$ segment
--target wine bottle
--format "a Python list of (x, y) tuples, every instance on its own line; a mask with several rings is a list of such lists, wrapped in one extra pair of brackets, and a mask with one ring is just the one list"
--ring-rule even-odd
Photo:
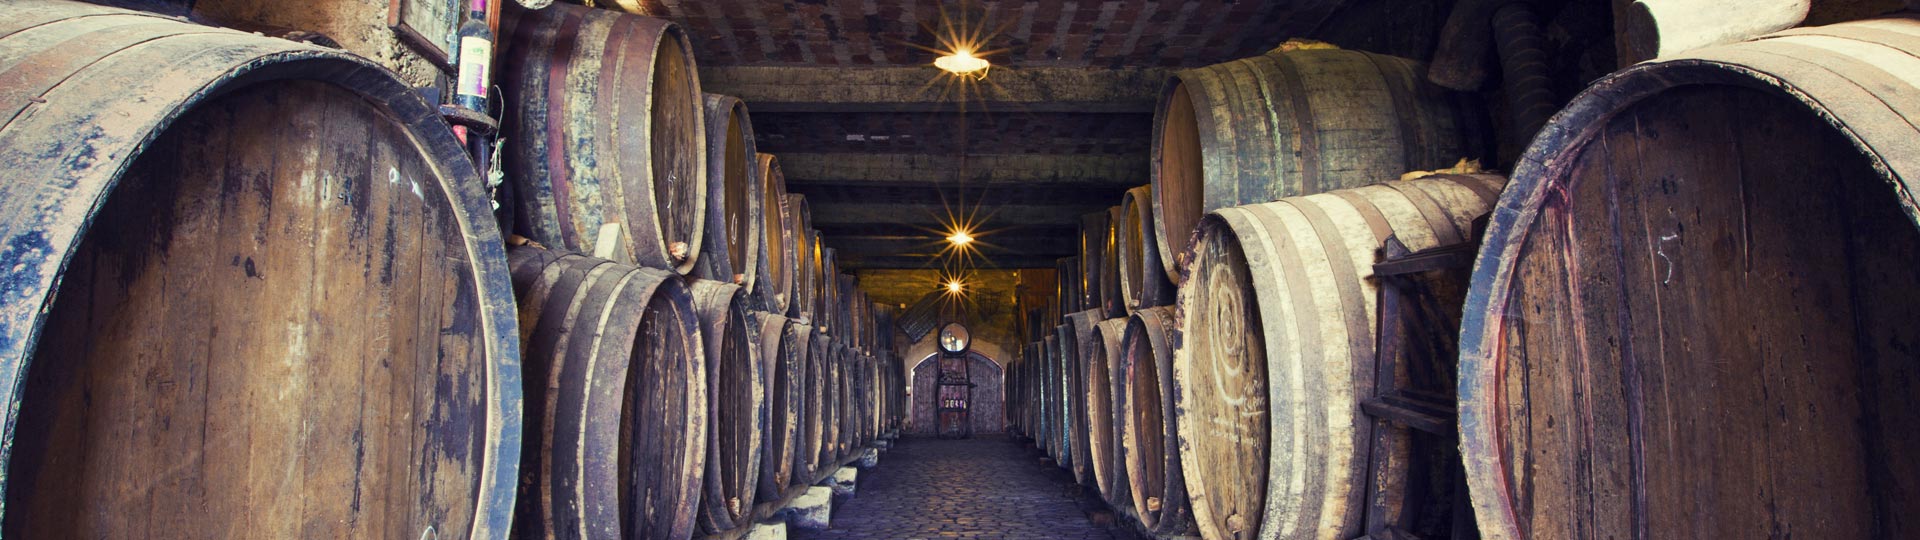
[(458, 53), (458, 77), (454, 102), (457, 106), (487, 114), (486, 106), (493, 37), (487, 21), (487, 0), (471, 0), (469, 13), (457, 33), (459, 42)]

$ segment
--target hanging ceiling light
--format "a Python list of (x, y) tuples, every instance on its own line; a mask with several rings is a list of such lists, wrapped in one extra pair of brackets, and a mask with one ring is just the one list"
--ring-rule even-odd
[(937, 58), (934, 62), (935, 66), (955, 76), (982, 79), (986, 77), (991, 64), (988, 60), (975, 55), (973, 49), (961, 47), (949, 54)]
[(963, 284), (957, 279), (946, 281), (945, 286), (950, 293), (955, 294), (960, 294), (963, 290)]
[(958, 229), (946, 238), (946, 239), (956, 246), (964, 246), (975, 240), (965, 229)]

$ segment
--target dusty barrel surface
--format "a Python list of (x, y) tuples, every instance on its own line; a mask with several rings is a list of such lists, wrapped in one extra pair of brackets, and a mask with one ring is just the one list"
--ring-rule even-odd
[(1122, 352), (1126, 366), (1127, 410), (1125, 433), (1132, 437), (1132, 444), (1124, 454), (1132, 504), (1143, 525), (1158, 534), (1183, 534), (1192, 530), (1192, 521), (1180, 455), (1175, 415), (1172, 409), (1172, 364), (1178, 329), (1173, 305), (1136, 311), (1130, 318), (1123, 337)]
[(1486, 539), (1637, 535), (1646, 538), (1805, 536), (1895, 539), (1920, 535), (1914, 455), (1920, 448), (1913, 342), (1920, 341), (1920, 237), (1913, 195), (1920, 172), (1920, 90), (1913, 79), (1920, 49), (1920, 22), (1910, 16), (1790, 30), (1750, 42), (1703, 49), (1632, 67), (1595, 83), (1553, 120), (1519, 162), (1492, 218), (1464, 309), (1459, 383), (1461, 443), (1478, 520)]
[[(1183, 344), (1174, 355), (1174, 409), (1177, 414), (1182, 463), (1195, 520), (1202, 535), (1226, 538), (1241, 534), (1265, 538), (1288, 530), (1309, 538), (1342, 539), (1366, 535), (1362, 522), (1387, 516), (1366, 516), (1373, 420), (1361, 413), (1361, 402), (1379, 392), (1376, 360), (1381, 288), (1373, 266), (1390, 236), (1412, 251), (1472, 243), (1472, 221), (1488, 212), (1505, 180), (1495, 175), (1426, 177), (1218, 210), (1200, 223), (1192, 272), (1179, 300)], [(1463, 268), (1421, 281), (1441, 305), (1421, 305), (1435, 311), (1439, 336), (1450, 343), (1457, 328), (1466, 275)], [(1452, 372), (1452, 354), (1446, 354), (1445, 371)]]
[(707, 453), (708, 403), (706, 361), (696, 306), (682, 279), (670, 272), (522, 245), (508, 254), (520, 307), (523, 357), (529, 377), (545, 384), (528, 402), (539, 431), (530, 431), (521, 471), (528, 490), (519, 502), (521, 517), (514, 526), (528, 534), (636, 538), (686, 538), (694, 532)]
[(1130, 189), (1123, 197), (1119, 221), (1115, 228), (1116, 257), (1119, 261), (1117, 274), (1124, 307), (1129, 314), (1135, 310), (1173, 304), (1176, 290), (1169, 280), (1161, 259), (1157, 242), (1150, 185)]
[(760, 208), (757, 245), (761, 262), (757, 267), (764, 273), (754, 281), (750, 294), (755, 298), (756, 308), (783, 315), (788, 313), (788, 303), (793, 294), (798, 236), (796, 230), (791, 226), (793, 210), (788, 199), (784, 174), (775, 155), (761, 153), (756, 156)]
[(501, 158), (509, 180), (516, 183), (520, 233), (546, 244), (588, 254), (603, 244), (613, 247), (613, 260), (688, 274), (701, 254), (707, 213), (708, 171), (703, 98), (691, 49), (681, 28), (665, 20), (560, 3), (539, 11), (506, 8), (513, 32), (502, 37), (503, 69), (498, 81), (510, 106), (502, 126), (510, 143)]
[(1125, 397), (1122, 342), (1127, 323), (1127, 318), (1115, 318), (1096, 323), (1090, 340), (1093, 344), (1087, 355), (1086, 376), (1088, 383), (1089, 450), (1096, 486), (1104, 499), (1115, 505), (1128, 504), (1124, 476), (1125, 463), (1120, 456), (1128, 445), (1123, 436)]
[(5, 401), (5, 536), (12, 538), (183, 536), (238, 530), (266, 537), (415, 538), (424, 532), (491, 539), (507, 535), (520, 447), (520, 365), (505, 256), (478, 176), (434, 111), (388, 70), (338, 51), (86, 3), (9, 2), (0, 27), (0, 203), (0, 284), (0, 401)]
[(764, 501), (776, 500), (783, 495), (793, 476), (793, 458), (799, 435), (799, 424), (802, 405), (800, 387), (804, 366), (804, 355), (798, 352), (805, 347), (801, 336), (792, 331), (790, 320), (782, 316), (763, 312), (754, 312), (749, 323), (758, 326), (757, 336), (765, 382), (764, 417), (761, 460), (755, 498)]
[(1152, 148), (1152, 190), (1158, 251), (1168, 275), (1177, 285), (1185, 282), (1185, 265), (1177, 260), (1186, 253), (1193, 229), (1204, 215), (1216, 209), (1369, 184), (1413, 170), (1433, 170), (1485, 154), (1484, 134), (1476, 132), (1475, 109), (1455, 95), (1426, 81), (1424, 65), (1400, 58), (1348, 50), (1299, 50), (1269, 54), (1176, 73), (1165, 86), (1156, 114)]
[(765, 415), (767, 394), (758, 330), (749, 316), (744, 289), (737, 285), (695, 278), (689, 287), (699, 319), (706, 363), (708, 401), (706, 462), (698, 521), (701, 530), (709, 534), (726, 531), (746, 523), (753, 509), (763, 449), (763, 432), (768, 422)]
[(735, 97), (704, 93), (707, 170), (704, 235), (700, 255), (691, 274), (697, 277), (740, 285), (751, 294), (764, 272), (764, 231), (761, 172), (750, 118), (745, 103)]

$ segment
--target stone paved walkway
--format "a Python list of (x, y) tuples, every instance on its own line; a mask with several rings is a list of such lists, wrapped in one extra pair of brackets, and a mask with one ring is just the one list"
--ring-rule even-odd
[(1065, 471), (1038, 461), (1038, 454), (1004, 437), (957, 440), (904, 439), (881, 457), (878, 468), (862, 471), (855, 498), (836, 505), (830, 531), (794, 531), (800, 540), (896, 540), (958, 538), (991, 539), (1054, 539), (1069, 540), (1130, 538), (1114, 530), (1092, 524), (1076, 498), (1080, 491)]

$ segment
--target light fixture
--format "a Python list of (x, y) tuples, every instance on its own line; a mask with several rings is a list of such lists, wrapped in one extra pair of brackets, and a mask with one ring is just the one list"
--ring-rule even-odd
[(975, 239), (964, 229), (959, 229), (946, 238), (949, 241), (956, 246), (965, 246)]
[(950, 54), (937, 58), (934, 62), (935, 66), (956, 76), (969, 77), (975, 79), (984, 79), (991, 65), (989, 61), (975, 55), (973, 50), (966, 48), (959, 48)]
[(963, 289), (963, 285), (959, 280), (956, 279), (946, 282), (945, 286), (950, 293), (955, 294), (961, 293)]

